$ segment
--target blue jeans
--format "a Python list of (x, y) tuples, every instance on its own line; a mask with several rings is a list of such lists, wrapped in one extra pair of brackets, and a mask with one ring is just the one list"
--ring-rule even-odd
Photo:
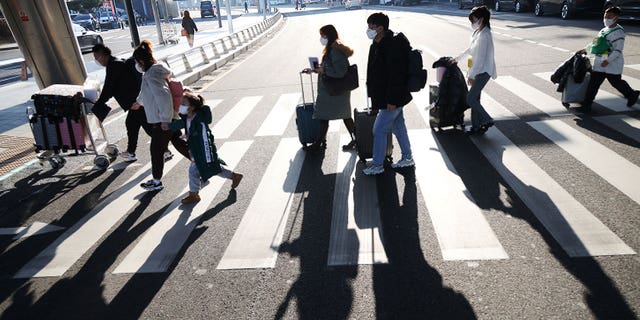
[(397, 139), (402, 153), (402, 159), (408, 159), (412, 157), (411, 148), (404, 119), (402, 107), (399, 107), (392, 111), (388, 111), (385, 109), (380, 109), (377, 115), (373, 128), (373, 134), (374, 138), (373, 145), (373, 165), (383, 165), (386, 156), (387, 140), (387, 136), (389, 132), (393, 132)]
[(485, 87), (490, 78), (489, 74), (486, 72), (475, 76), (474, 82), (469, 91), (467, 97), (467, 103), (471, 108), (471, 120), (473, 128), (477, 128), (488, 123), (493, 122), (493, 120), (489, 114), (485, 110), (481, 104), (480, 99), (482, 89)]

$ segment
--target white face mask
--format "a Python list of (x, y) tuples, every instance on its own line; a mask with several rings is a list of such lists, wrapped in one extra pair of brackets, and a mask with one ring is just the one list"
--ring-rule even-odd
[(366, 32), (368, 38), (372, 40), (377, 36), (377, 31), (374, 29), (372, 29), (368, 28)]
[(141, 73), (144, 73), (144, 71), (142, 67), (139, 63), (136, 63), (135, 66), (136, 70)]
[(605, 19), (607, 18), (603, 19), (603, 22), (605, 27), (609, 27), (614, 24), (614, 19)]
[(473, 22), (471, 26), (472, 30), (476, 31), (477, 30), (479, 29), (481, 24), (480, 21), (478, 21), (474, 23)]
[(328, 39), (326, 38), (321, 37), (320, 40), (320, 42), (322, 46), (326, 46), (328, 43)]
[(181, 104), (179, 107), (179, 114), (184, 114), (182, 115), (188, 114), (188, 109), (190, 108), (186, 105)]

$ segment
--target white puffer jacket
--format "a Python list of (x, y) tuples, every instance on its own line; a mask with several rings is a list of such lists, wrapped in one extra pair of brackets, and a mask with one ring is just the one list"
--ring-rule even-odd
[(173, 107), (173, 102), (172, 97), (167, 80), (171, 73), (170, 69), (159, 63), (153, 65), (143, 74), (140, 93), (137, 98), (137, 102), (141, 105), (143, 105), (148, 123), (152, 124), (156, 124), (164, 122), (169, 124), (175, 117), (175, 113)]

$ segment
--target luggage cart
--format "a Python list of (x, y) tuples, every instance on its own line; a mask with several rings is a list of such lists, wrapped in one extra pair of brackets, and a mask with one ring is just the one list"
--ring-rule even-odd
[(27, 115), (34, 137), (34, 143), (37, 155), (41, 165), (48, 161), (52, 168), (57, 169), (66, 163), (65, 157), (69, 156), (90, 155), (95, 155), (93, 162), (98, 169), (104, 170), (117, 158), (118, 152), (117, 146), (109, 143), (106, 132), (100, 121), (91, 111), (92, 104), (88, 97), (96, 97), (96, 89), (78, 85), (65, 85), (55, 84), (42, 90), (32, 96), (35, 108), (27, 108)]
[(178, 43), (180, 38), (177, 29), (176, 24), (175, 24), (171, 22), (161, 22), (161, 30), (163, 38), (165, 44), (169, 43), (176, 44)]

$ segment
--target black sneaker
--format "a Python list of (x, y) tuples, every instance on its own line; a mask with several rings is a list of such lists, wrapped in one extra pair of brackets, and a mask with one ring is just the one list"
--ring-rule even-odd
[(140, 185), (143, 189), (144, 189), (148, 191), (156, 191), (164, 189), (161, 181), (159, 181), (157, 183), (152, 179)]
[(345, 151), (352, 150), (356, 148), (356, 140), (352, 140), (347, 144), (342, 146), (342, 150)]
[(627, 106), (631, 108), (637, 102), (640, 95), (640, 91), (636, 90), (632, 95), (632, 97), (628, 99)]

